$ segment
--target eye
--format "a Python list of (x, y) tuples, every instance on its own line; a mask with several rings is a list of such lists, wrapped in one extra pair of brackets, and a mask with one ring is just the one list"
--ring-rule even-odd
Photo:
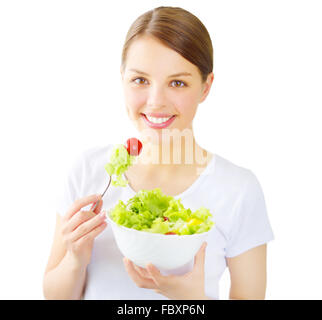
[(132, 80), (132, 82), (136, 82), (134, 83), (141, 85), (139, 84), (144, 84), (144, 81), (146, 81), (146, 79), (139, 77), (140, 78), (136, 78)]
[(173, 87), (182, 88), (180, 87), (184, 87), (187, 85), (182, 81), (178, 80), (174, 80), (170, 83), (172, 84), (174, 83)]

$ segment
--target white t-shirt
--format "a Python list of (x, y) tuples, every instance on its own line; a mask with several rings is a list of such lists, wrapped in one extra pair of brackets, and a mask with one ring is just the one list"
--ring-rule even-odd
[[(219, 156), (215, 153), (209, 164), (195, 182), (186, 190), (173, 198), (180, 198), (183, 205), (191, 210), (195, 210), (203, 206), (209, 209), (212, 214), (215, 225), (208, 238), (205, 261), (205, 292), (208, 297), (219, 300), (219, 281), (226, 267), (226, 257), (234, 257), (250, 249), (268, 242), (274, 238), (267, 214), (265, 202), (261, 187), (255, 175), (249, 170), (238, 166)], [(149, 289), (140, 288), (129, 278), (123, 263), (123, 256), (117, 247), (110, 225), (95, 239), (91, 261), (88, 267), (88, 274), (84, 296), (84, 299), (165, 299), (169, 299)], [(64, 215), (73, 202), (79, 198), (94, 194), (102, 193), (107, 185), (109, 179), (104, 167), (109, 160), (114, 145), (110, 144), (103, 147), (98, 147), (87, 150), (75, 161), (66, 180), (64, 188), (60, 190), (56, 209), (60, 215)], [(118, 200), (126, 201), (135, 195), (135, 191), (129, 186), (125, 187), (115, 187), (111, 185), (103, 198), (103, 209), (109, 209), (117, 204)], [(192, 268), (193, 260), (188, 267), (187, 271)], [(91, 204), (82, 209), (89, 210)]]

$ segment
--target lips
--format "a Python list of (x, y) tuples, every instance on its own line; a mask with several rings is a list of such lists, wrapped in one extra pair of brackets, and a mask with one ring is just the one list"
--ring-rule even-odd
[[(141, 114), (141, 116), (147, 125), (152, 128), (156, 129), (160, 129), (165, 128), (171, 125), (171, 124), (175, 119), (176, 115), (170, 116), (170, 117), (167, 121), (160, 123), (155, 123), (150, 121), (145, 114)], [(149, 114), (148, 116), (154, 117), (157, 118), (165, 118), (169, 117), (169, 115), (161, 114)]]
[(147, 116), (158, 118), (168, 118), (172, 116), (172, 114), (158, 113), (146, 113)]

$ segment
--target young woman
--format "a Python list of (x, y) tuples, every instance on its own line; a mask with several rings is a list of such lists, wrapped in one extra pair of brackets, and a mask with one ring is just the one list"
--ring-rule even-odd
[[(76, 162), (66, 182), (62, 197), (57, 206), (58, 213), (54, 241), (44, 277), (43, 288), (46, 299), (219, 299), (218, 283), (227, 265), (231, 279), (230, 299), (264, 299), (266, 287), (266, 243), (274, 238), (266, 211), (263, 194), (256, 176), (249, 170), (238, 166), (198, 145), (195, 138), (192, 124), (199, 104), (205, 100), (213, 83), (213, 52), (211, 40), (205, 26), (191, 13), (180, 8), (170, 7), (160, 7), (149, 11), (137, 18), (128, 31), (122, 54), (121, 73), (127, 113), (137, 130), (144, 147), (135, 164), (131, 166), (124, 176), (129, 182), (126, 187), (110, 187), (103, 200), (97, 193), (106, 188), (107, 178), (104, 167), (111, 153), (112, 145), (86, 151)], [(165, 275), (152, 265), (141, 269), (121, 255), (114, 240), (111, 228), (106, 227), (105, 216), (102, 210), (110, 208), (121, 199), (125, 201), (142, 189), (161, 188), (164, 193), (181, 199), (184, 206), (194, 210), (203, 205), (213, 213), (215, 225), (207, 241), (200, 249), (186, 270), (175, 270), (171, 275)], [(93, 213), (90, 208), (98, 199), (100, 204)], [(183, 144), (174, 143), (177, 137), (185, 139)]]

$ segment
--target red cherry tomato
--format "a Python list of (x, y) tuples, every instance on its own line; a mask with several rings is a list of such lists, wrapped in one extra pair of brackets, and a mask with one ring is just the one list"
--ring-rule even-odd
[(176, 233), (174, 232), (169, 232), (165, 233), (165, 235), (176, 235)]
[(142, 149), (142, 145), (141, 141), (140, 141), (136, 138), (129, 138), (126, 142), (126, 148), (130, 156), (135, 156), (139, 155)]

